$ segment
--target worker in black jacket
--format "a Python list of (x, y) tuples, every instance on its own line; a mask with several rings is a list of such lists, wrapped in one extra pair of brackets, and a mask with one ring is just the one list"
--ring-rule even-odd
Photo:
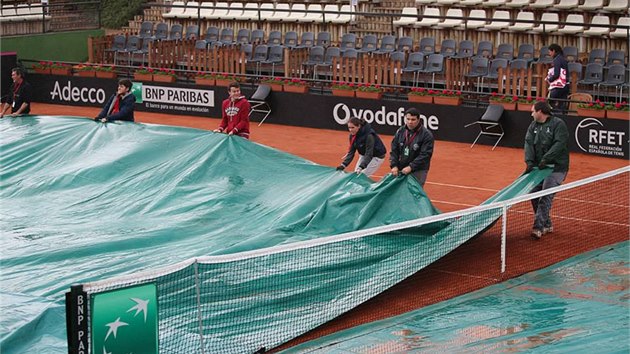
[(420, 123), (420, 114), (416, 109), (412, 108), (405, 112), (405, 125), (399, 128), (391, 144), (390, 162), (391, 172), (394, 176), (398, 176), (401, 172), (404, 175), (412, 174), (421, 186), (425, 184), (429, 169), (434, 147), (434, 139), (432, 133)]
[(337, 170), (344, 170), (352, 161), (357, 150), (359, 154), (359, 158), (354, 171), (358, 174), (362, 173), (369, 176), (376, 172), (383, 162), (386, 154), (386, 150), (385, 146), (380, 138), (368, 122), (357, 117), (352, 117), (348, 123), (348, 128), (350, 133), (349, 138), (349, 149), (342, 162), (337, 168)]

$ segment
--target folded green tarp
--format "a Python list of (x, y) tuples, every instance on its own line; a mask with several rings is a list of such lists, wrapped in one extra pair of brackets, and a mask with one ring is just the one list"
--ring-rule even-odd
[[(0, 226), (3, 240), (1, 311), (2, 347), (5, 352), (65, 352), (65, 331), (58, 325), (64, 316), (63, 293), (72, 284), (103, 279), (165, 266), (193, 257), (236, 253), (420, 218), (438, 213), (414, 179), (388, 177), (375, 184), (364, 176), (343, 173), (240, 138), (194, 129), (124, 123), (101, 124), (84, 119), (40, 116), (0, 120), (2, 151), (0, 159)], [(202, 263), (196, 271), (209, 282), (217, 281), (222, 286), (210, 286), (201, 293), (207, 325), (203, 332), (214, 339), (204, 342), (209, 352), (229, 348), (236, 353), (275, 346), (346, 311), (419, 270), (488, 226), (498, 215), (492, 214), (470, 226), (469, 236), (445, 237), (459, 226), (443, 224), (404, 234), (395, 233), (336, 244), (314, 252), (299, 250), (293, 254), (250, 259), (235, 263)], [(160, 331), (160, 343), (167, 349), (178, 349), (178, 340), (197, 327), (196, 318), (188, 318), (186, 297), (195, 296), (186, 280), (191, 274), (182, 274), (180, 278), (157, 278), (161, 299), (160, 319), (177, 318), (168, 331)], [(496, 198), (506, 199), (526, 192), (544, 177), (544, 171), (523, 176)], [(280, 322), (288, 329), (279, 333), (272, 327)], [(250, 319), (260, 307), (265, 309), (254, 322)], [(239, 274), (238, 291), (234, 290), (234, 274)], [(241, 294), (240, 298), (225, 298), (226, 294)]]

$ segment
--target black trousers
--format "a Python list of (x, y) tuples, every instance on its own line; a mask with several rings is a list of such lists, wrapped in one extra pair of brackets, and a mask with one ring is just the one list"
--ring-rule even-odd
[(549, 95), (549, 102), (554, 112), (554, 113), (565, 114), (567, 113), (567, 102), (564, 100), (567, 100), (570, 89), (568, 85), (563, 88), (554, 88), (550, 90)]

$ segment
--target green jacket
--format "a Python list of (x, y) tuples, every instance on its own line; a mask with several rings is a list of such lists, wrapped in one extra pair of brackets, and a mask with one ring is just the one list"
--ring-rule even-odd
[(559, 117), (550, 116), (545, 123), (532, 122), (528, 128), (525, 140), (525, 161), (528, 166), (538, 166), (543, 159), (546, 164), (554, 164), (554, 172), (564, 172), (568, 171), (569, 163), (569, 155), (568, 142), (569, 134), (565, 123)]

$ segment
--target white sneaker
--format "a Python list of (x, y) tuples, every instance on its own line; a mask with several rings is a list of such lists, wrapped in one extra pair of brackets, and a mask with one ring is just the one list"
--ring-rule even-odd
[(553, 226), (549, 226), (551, 227), (544, 227), (542, 231), (544, 233), (542, 234), (553, 233)]
[(542, 235), (543, 235), (543, 231), (537, 229), (533, 229), (530, 235), (533, 238), (538, 240), (541, 239)]

